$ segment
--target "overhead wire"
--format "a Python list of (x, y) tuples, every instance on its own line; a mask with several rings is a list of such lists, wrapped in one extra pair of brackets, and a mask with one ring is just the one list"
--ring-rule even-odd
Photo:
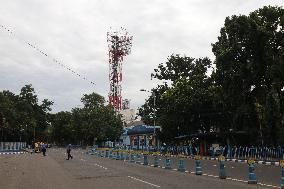
[(12, 30), (1, 24), (0, 23), (0, 28), (5, 31), (7, 32), (11, 35), (20, 40), (25, 44), (32, 48), (44, 56), (48, 58), (53, 62), (57, 64), (63, 68), (67, 70), (73, 74), (86, 81), (93, 85), (95, 85), (96, 84), (92, 81), (88, 79), (84, 76), (80, 74), (71, 68), (67, 66), (60, 61), (46, 53), (47, 52), (41, 49), (37, 46), (22, 39), (21, 39), (15, 35), (15, 34)]

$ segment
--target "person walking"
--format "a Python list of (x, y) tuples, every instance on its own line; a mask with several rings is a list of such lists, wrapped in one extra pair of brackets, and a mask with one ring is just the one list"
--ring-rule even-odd
[(71, 145), (70, 143), (67, 147), (67, 160), (71, 159), (69, 158), (73, 159), (73, 156), (71, 154)]
[(41, 145), (41, 150), (43, 154), (43, 156), (46, 156), (46, 146), (43, 142)]
[(35, 143), (36, 142), (32, 141), (31, 149), (32, 147), (31, 151), (31, 154), (35, 153)]

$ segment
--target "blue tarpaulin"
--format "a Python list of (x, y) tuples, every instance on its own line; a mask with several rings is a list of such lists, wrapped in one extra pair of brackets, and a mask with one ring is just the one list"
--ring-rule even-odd
[(127, 135), (132, 135), (153, 134), (154, 132), (154, 127), (156, 130), (161, 128), (159, 127), (161, 126), (155, 126), (141, 125), (137, 125), (135, 126), (129, 127), (127, 133)]

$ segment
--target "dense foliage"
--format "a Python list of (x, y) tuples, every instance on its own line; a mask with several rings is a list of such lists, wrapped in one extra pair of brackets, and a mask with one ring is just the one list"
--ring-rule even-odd
[[(182, 135), (190, 135), (196, 133), (207, 133), (211, 132), (226, 133), (245, 133), (247, 141), (253, 144), (265, 144), (275, 145), (280, 143), (284, 145), (284, 27), (284, 9), (280, 7), (274, 7), (268, 6), (251, 13), (247, 16), (243, 15), (227, 17), (224, 25), (221, 29), (217, 42), (212, 45), (212, 50), (216, 58), (213, 63), (207, 58), (195, 59), (187, 56), (171, 55), (166, 62), (159, 65), (152, 75), (156, 79), (161, 80), (164, 84), (152, 89), (156, 97), (156, 107), (153, 103), (152, 95), (139, 110), (139, 114), (146, 123), (152, 123), (154, 118), (162, 128), (161, 139), (165, 141), (173, 141), (174, 137)], [(234, 144), (241, 144), (240, 138), (235, 138)]]
[(103, 97), (95, 93), (93, 93), (88, 95), (84, 95), (81, 99), (82, 103), (84, 104), (84, 108), (75, 108), (70, 112), (59, 112), (53, 115), (52, 118), (50, 132), (50, 136), (51, 140), (57, 142), (59, 144), (73, 143), (83, 144), (81, 145), (89, 144), (93, 144), (93, 142), (100, 142), (109, 140), (114, 141), (119, 138), (122, 131), (123, 123), (120, 115), (115, 112), (111, 106), (105, 105), (105, 101)]
[(46, 130), (50, 123), (49, 120), (50, 116), (49, 112), (51, 109), (52, 102), (46, 99), (44, 99), (39, 105), (37, 96), (31, 85), (25, 85), (21, 90), (20, 94), (17, 95), (9, 91), (4, 91), (0, 92), (0, 121), (1, 137), (1, 141), (17, 141), (21, 140), (30, 142), (33, 140), (41, 138), (42, 140), (46, 139)]
[(111, 107), (104, 105), (105, 101), (103, 97), (95, 93), (83, 96), (81, 100), (84, 106), (83, 108), (75, 108), (70, 112), (66, 112), (50, 113), (53, 102), (45, 99), (39, 104), (37, 95), (31, 85), (25, 85), (18, 96), (9, 91), (4, 91), (0, 92), (0, 131), (1, 141), (26, 141), (29, 143), (36, 141), (55, 142), (64, 145), (68, 143), (79, 144), (92, 144), (95, 140), (100, 141), (115, 140), (120, 136), (122, 129), (122, 123), (120, 115), (115, 113)]

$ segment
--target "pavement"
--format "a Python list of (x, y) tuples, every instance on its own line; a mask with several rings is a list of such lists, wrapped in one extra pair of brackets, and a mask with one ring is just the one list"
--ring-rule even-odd
[[(256, 164), (255, 173), (259, 184), (275, 186), (279, 186), (280, 188), (281, 172), (281, 167), (279, 167), (268, 165)], [(246, 182), (248, 178), (248, 164), (245, 162), (234, 162), (226, 161), (225, 164), (225, 168), (228, 179), (233, 179), (242, 182)], [(205, 176), (207, 175), (211, 175), (215, 176), (219, 175), (219, 162), (216, 160), (201, 160), (202, 169)], [(185, 161), (185, 166), (186, 170), (193, 172), (195, 171), (195, 160), (191, 159), (184, 159)], [(178, 161), (179, 159), (175, 157), (171, 157), (172, 165), (173, 169), (177, 169), (178, 167)], [(159, 161), (161, 167), (165, 166), (165, 157), (160, 157), (160, 163)], [(150, 162), (154, 162), (153, 157), (149, 156), (149, 158)]]
[[(116, 160), (87, 155), (85, 150), (72, 150), (73, 160), (66, 160), (66, 156), (65, 149), (55, 148), (50, 148), (45, 157), (40, 154), (32, 154), (28, 153), (22, 154), (10, 154), (0, 155), (0, 188), (3, 189), (87, 189), (146, 189), (154, 188), (177, 189), (235, 189), (243, 188), (244, 189), (267, 188), (280, 188), (280, 168), (273, 166), (264, 166), (256, 169), (260, 171), (259, 175), (263, 174), (263, 178), (267, 176), (266, 180), (261, 181), (263, 185), (248, 185), (245, 180), (234, 178), (244, 171), (247, 172), (247, 165), (233, 162), (226, 162), (226, 167), (235, 166), (235, 168), (241, 170), (233, 172), (229, 171), (231, 179), (222, 180), (218, 178), (218, 171), (216, 172), (217, 167), (214, 166), (217, 162), (206, 160), (202, 161), (203, 167), (203, 172), (207, 175), (197, 176), (192, 173), (194, 170), (194, 160), (186, 160), (186, 166), (187, 172), (183, 173), (174, 170), (175, 162), (173, 158), (173, 170), (168, 170), (161, 168), (156, 168), (126, 161)], [(150, 166), (153, 162), (149, 158)], [(278, 175), (279, 178), (273, 178)]]

